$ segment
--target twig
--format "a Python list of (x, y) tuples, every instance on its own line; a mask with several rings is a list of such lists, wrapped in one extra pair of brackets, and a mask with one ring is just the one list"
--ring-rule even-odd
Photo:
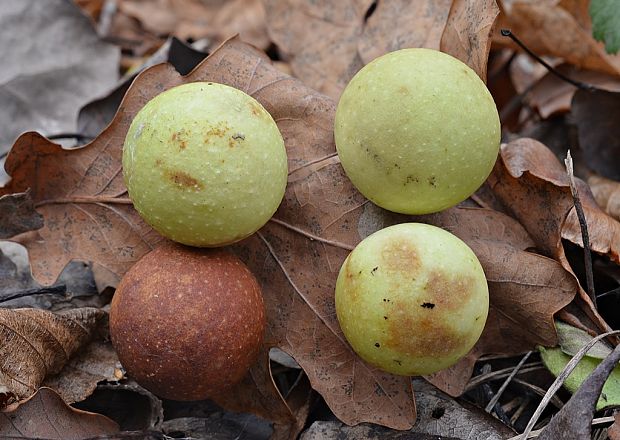
[(509, 384), (519, 371), (520, 369), (527, 360), (532, 353), (533, 352), (529, 351), (523, 357), (520, 361), (514, 368), (510, 375), (508, 377), (503, 383), (495, 395), (488, 404), (485, 408), (486, 413), (487, 411), (489, 414), (498, 402), (501, 396)]
[[(614, 416), (610, 416), (606, 417), (597, 418), (593, 419), (591, 423), (592, 426), (604, 425), (605, 424), (612, 423), (616, 420)], [(528, 435), (527, 439), (538, 437), (544, 428), (532, 432)], [(508, 439), (509, 440), (522, 440), (522, 434), (515, 436)]]
[[(501, 406), (497, 402), (492, 408), (496, 415), (499, 420), (508, 425), (511, 423), (509, 418)], [(492, 399), (493, 395), (494, 395), (493, 391), (491, 387), (488, 383), (484, 383), (481, 388), (485, 396), (485, 398)], [(491, 367), (489, 364), (485, 364), (481, 369), (482, 374), (487, 374), (491, 372)]]
[(6, 302), (18, 298), (36, 295), (43, 294), (66, 294), (66, 284), (60, 284), (53, 286), (28, 289), (20, 291), (12, 292), (0, 296), (0, 303)]
[(274, 217), (272, 217), (269, 221), (277, 224), (300, 234), (304, 236), (312, 241), (316, 241), (336, 247), (351, 251), (355, 248), (355, 246), (344, 243), (338, 241), (326, 239), (311, 233)]
[(612, 295), (616, 295), (620, 294), (620, 287), (618, 287), (616, 288), (611, 290), (603, 293), (597, 296), (599, 297), (596, 297), (600, 299), (600, 298)]
[(596, 298), (593, 279), (592, 259), (591, 255), (588, 230), (587, 229), (587, 223), (583, 209), (575, 183), (572, 158), (569, 149), (565, 161), (565, 163), (571, 192), (576, 212), (579, 222), (583, 241), (587, 291), (596, 310)]
[(531, 397), (528, 395), (526, 395), (521, 404), (517, 409), (515, 412), (511, 417), (511, 423), (513, 427), (517, 422), (525, 410), (529, 405), (531, 401)]
[(500, 32), (502, 36), (508, 37), (511, 39), (529, 55), (537, 61), (547, 69), (547, 70), (561, 79), (573, 85), (578, 88), (591, 91), (597, 88), (589, 84), (578, 81), (566, 76), (554, 68), (533, 52), (522, 42), (508, 29), (501, 29)]
[(604, 333), (595, 337), (586, 344), (574, 355), (551, 385), (531, 418), (522, 434), (516, 438), (524, 440), (528, 438), (528, 434), (530, 433), (551, 399), (562, 385), (588, 351), (600, 340), (612, 335), (620, 334), (620, 330), (616, 330), (610, 332)]
[[(489, 381), (493, 381), (503, 379), (509, 376), (514, 368), (505, 368), (486, 374), (481, 374), (472, 378), (467, 384), (465, 390), (466, 392), (470, 391), (484, 383)], [(545, 369), (544, 365), (540, 362), (532, 362), (521, 367), (518, 374), (523, 374), (541, 369)]]

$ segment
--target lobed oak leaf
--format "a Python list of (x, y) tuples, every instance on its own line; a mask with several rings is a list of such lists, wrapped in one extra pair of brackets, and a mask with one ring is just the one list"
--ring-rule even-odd
[(55, 313), (38, 309), (8, 309), (0, 308), (0, 339), (4, 342), (0, 349), (0, 383), (6, 403), (10, 400), (26, 398), (36, 391), (46, 377), (59, 372), (74, 354), (90, 340), (107, 314), (103, 311), (93, 308), (74, 309)]
[(0, 212), (4, 213), (0, 220), (0, 239), (12, 237), (20, 233), (38, 229), (43, 226), (43, 218), (35, 209), (32, 200), (28, 191), (22, 193), (8, 194), (0, 197)]

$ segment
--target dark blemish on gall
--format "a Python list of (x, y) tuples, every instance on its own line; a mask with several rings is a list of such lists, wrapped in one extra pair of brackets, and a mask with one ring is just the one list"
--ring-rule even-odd
[(371, 275), (373, 275), (373, 277), (375, 273), (378, 269), (378, 265), (377, 267), (374, 267), (371, 271)]
[(233, 135), (232, 138), (236, 140), (245, 140), (245, 135), (241, 133), (237, 133)]
[(435, 304), (428, 302), (424, 302), (426, 303), (421, 304), (421, 307), (425, 308), (432, 309), (435, 307)]
[(477, 316), (475, 319), (476, 321), (480, 319), (480, 316)]
[(378, 348), (380, 347), (380, 343), (377, 342), (373, 345)]
[(394, 359), (392, 360), (400, 366), (402, 366), (402, 361), (401, 361), (397, 359)]
[(386, 316), (384, 316), (384, 320), (387, 320), (389, 318)]
[(434, 176), (432, 176), (427, 179), (429, 184), (434, 187), (436, 186), (436, 177)]
[(403, 186), (405, 186), (413, 182), (418, 183), (419, 181), (420, 180), (416, 177), (412, 175), (408, 175), (406, 178), (405, 183), (404, 181)]

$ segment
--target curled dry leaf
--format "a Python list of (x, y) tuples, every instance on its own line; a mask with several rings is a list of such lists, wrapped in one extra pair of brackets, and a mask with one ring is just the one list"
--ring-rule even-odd
[(119, 426), (113, 421), (104, 416), (75, 409), (66, 404), (59, 395), (50, 388), (41, 388), (27, 400), (11, 408), (5, 412), (0, 412), (0, 438), (30, 439), (69, 440), (77, 440), (113, 434), (119, 431)]
[(476, 1), (464, 0), (427, 0), (414, 2), (399, 0), (375, 2), (368, 0), (349, 0), (340, 2), (297, 0), (265, 0), (269, 36), (290, 59), (294, 74), (315, 89), (332, 97), (337, 98), (352, 76), (362, 67), (375, 58), (388, 52), (409, 47), (426, 47), (445, 51), (469, 64), (482, 78), (486, 78), (486, 65), (490, 46), (489, 31), (499, 12), (495, 0)]
[(59, 373), (48, 377), (44, 380), (43, 385), (51, 388), (58, 392), (65, 402), (72, 404), (83, 400), (92, 394), (100, 381), (115, 382), (121, 378), (120, 364), (116, 352), (109, 341), (93, 340), (68, 361)]
[[(526, 94), (526, 100), (532, 107), (536, 109), (542, 118), (546, 119), (555, 114), (562, 113), (568, 113), (571, 109), (571, 103), (574, 95), (577, 90), (575, 86), (559, 78), (548, 71), (539, 81), (532, 85), (532, 89)], [(612, 75), (594, 71), (578, 69), (574, 66), (567, 64), (561, 64), (560, 66), (556, 66), (556, 70), (568, 77), (577, 81), (593, 85), (593, 86), (612, 91), (620, 91), (620, 78)], [(602, 117), (607, 116), (601, 112), (597, 112), (598, 116)]]
[(14, 399), (23, 399), (35, 392), (46, 376), (58, 373), (74, 353), (87, 343), (96, 332), (107, 314), (99, 309), (89, 308), (76, 309), (57, 313), (36, 309), (0, 309), (0, 340), (4, 341), (0, 349), (0, 387), (6, 388), (5, 394), (11, 394)]
[(486, 82), (487, 72), (487, 65), (491, 43), (490, 34), (499, 13), (499, 8), (495, 0), (453, 0), (447, 23), (442, 35), (440, 47), (441, 51), (451, 54), (468, 65)]
[[(553, 153), (543, 144), (532, 139), (522, 138), (501, 146), (500, 156), (488, 181), (493, 193), (525, 228), (535, 241), (537, 248), (545, 254), (558, 260), (567, 271), (573, 272), (564, 254), (561, 238), (582, 246), (581, 230), (576, 214), (565, 168), (560, 163)], [(620, 262), (620, 224), (601, 210), (596, 203), (586, 183), (576, 178), (576, 184), (586, 217), (592, 250), (608, 256), (613, 262)], [(608, 326), (598, 313), (583, 289), (579, 286), (579, 296), (583, 310), (601, 330), (607, 331)]]
[[(500, 157), (489, 179), (489, 183), (495, 194), (523, 225), (533, 238), (539, 249), (548, 255), (559, 259), (563, 252), (561, 245), (561, 238), (567, 239), (576, 244), (582, 246), (581, 232), (574, 208), (567, 175), (564, 167), (550, 150), (543, 144), (532, 139), (522, 138), (501, 146)], [(600, 209), (596, 202), (588, 185), (580, 179), (576, 179), (577, 187), (587, 220), (591, 248), (596, 252), (606, 255), (613, 261), (620, 264), (620, 224)]]
[[(511, 29), (532, 51), (540, 55), (549, 55), (562, 58), (571, 64), (588, 69), (604, 72), (616, 75), (620, 74), (620, 56), (607, 54), (602, 43), (596, 42), (592, 36), (591, 21), (584, 1), (558, 1), (502, 0), (502, 12), (498, 21), (498, 27)], [(498, 36), (497, 42), (501, 44), (508, 44), (508, 38)]]
[[(121, 276), (131, 263), (149, 250), (132, 228), (117, 227), (105, 229), (105, 240), (82, 210), (98, 207), (98, 223), (105, 225), (117, 220), (120, 206), (125, 219), (139, 220), (125, 197), (119, 175), (122, 140), (134, 115), (149, 99), (168, 88), (187, 82), (203, 80), (225, 83), (245, 91), (259, 100), (274, 117), (285, 139), (289, 161), (289, 180), (284, 201), (273, 219), (258, 233), (233, 247), (236, 253), (248, 264), (263, 286), (269, 324), (263, 353), (234, 400), (222, 399), (226, 407), (256, 411), (282, 424), (291, 423), (296, 415), (280, 396), (268, 371), (268, 349), (278, 347), (291, 355), (307, 373), (313, 388), (320, 392), (339, 419), (349, 424), (370, 422), (401, 429), (409, 428), (416, 418), (410, 379), (387, 374), (366, 365), (354, 354), (342, 335), (335, 315), (333, 294), (337, 273), (346, 255), (363, 237), (391, 223), (409, 221), (410, 217), (388, 213), (367, 202), (351, 185), (337, 159), (333, 139), (334, 102), (275, 69), (263, 54), (233, 38), (223, 45), (186, 77), (179, 76), (170, 65), (156, 65), (141, 74), (130, 88), (113, 122), (97, 139), (83, 149), (68, 152), (31, 133), (19, 141), (7, 161), (14, 178), (8, 191), (18, 191), (33, 186), (33, 200), (49, 201), (39, 205), (44, 217), (65, 218), (73, 227), (46, 231), (47, 239), (66, 243), (60, 254), (35, 254), (34, 267), (50, 267), (53, 259), (77, 258), (70, 250), (96, 242), (87, 258), (116, 269), (116, 274)], [(462, 363), (433, 381), (454, 395), (462, 391), (476, 357), (485, 352), (520, 352), (537, 343), (553, 345), (556, 341), (552, 315), (571, 300), (575, 292), (575, 282), (555, 261), (524, 251), (534, 244), (523, 228), (508, 216), (489, 210), (458, 209), (429, 217), (427, 221), (446, 227), (467, 241), (481, 259), (491, 286), (492, 310), (482, 341)], [(58, 186), (60, 169), (82, 170), (82, 177), (75, 180), (81, 188), (91, 188), (87, 196), (60, 193), (52, 200), (49, 192), (36, 173), (52, 177), (45, 184)], [(73, 233), (90, 226), (92, 238)], [(112, 196), (102, 200), (98, 194), (112, 187)], [(32, 168), (32, 163), (45, 158), (45, 167)], [(140, 237), (154, 237), (143, 224)], [(124, 247), (102, 246), (106, 243), (123, 243)], [(115, 266), (105, 263), (116, 259), (123, 261)], [(33, 138), (38, 139), (31, 149), (25, 149)], [(31, 247), (37, 245), (17, 236)], [(43, 274), (53, 280), (54, 272)]]

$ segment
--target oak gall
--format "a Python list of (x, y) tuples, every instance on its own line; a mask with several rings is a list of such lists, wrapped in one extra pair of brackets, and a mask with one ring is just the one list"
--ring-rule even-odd
[(221, 249), (198, 249), (167, 243), (145, 256), (126, 273), (119, 285), (112, 301), (110, 313), (110, 331), (113, 344), (128, 375), (158, 396), (175, 400), (200, 400), (221, 392), (242, 379), (255, 360), (262, 342), (266, 324), (264, 307), (260, 286), (251, 272), (239, 258)]

